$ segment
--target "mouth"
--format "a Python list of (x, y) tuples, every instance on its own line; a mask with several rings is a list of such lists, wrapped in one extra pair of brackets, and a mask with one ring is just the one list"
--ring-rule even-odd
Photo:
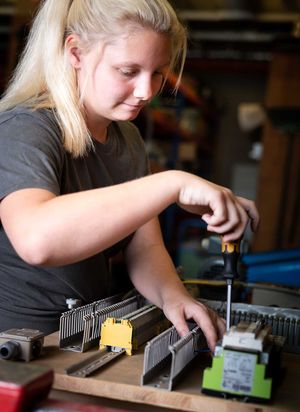
[(141, 109), (146, 105), (142, 104), (134, 104), (126, 103), (124, 102), (123, 104), (130, 108), (134, 110), (139, 110)]

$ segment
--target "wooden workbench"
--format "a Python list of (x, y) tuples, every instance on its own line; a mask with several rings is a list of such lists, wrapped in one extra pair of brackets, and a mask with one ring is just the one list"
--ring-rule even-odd
[[(87, 395), (98, 398), (104, 398), (153, 406), (153, 412), (157, 406), (182, 411), (217, 412), (285, 412), (289, 411), (300, 412), (300, 392), (299, 388), (300, 376), (300, 355), (284, 354), (284, 365), (287, 370), (283, 381), (275, 394), (273, 402), (267, 405), (240, 402), (232, 400), (225, 400), (201, 394), (202, 373), (204, 368), (211, 363), (208, 354), (199, 355), (193, 362), (176, 388), (170, 392), (145, 386), (139, 386), (143, 367), (143, 352), (130, 356), (124, 355), (103, 369), (86, 378), (81, 378), (69, 376), (65, 373), (65, 368), (79, 362), (92, 355), (97, 349), (82, 353), (78, 353), (59, 350), (58, 345), (58, 333), (46, 336), (42, 358), (34, 361), (51, 367), (55, 372), (53, 389), (66, 392)], [(138, 410), (142, 411), (142, 405)]]

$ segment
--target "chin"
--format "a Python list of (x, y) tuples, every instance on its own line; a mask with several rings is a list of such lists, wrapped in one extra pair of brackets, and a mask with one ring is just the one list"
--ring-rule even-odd
[(128, 112), (119, 113), (114, 116), (115, 118), (115, 120), (124, 121), (131, 121), (135, 119), (139, 115), (140, 111), (140, 110), (136, 111), (131, 111), (133, 112), (127, 111)]
[(130, 116), (129, 115), (127, 120), (130, 121), (135, 120), (137, 117), (139, 113), (140, 112), (136, 113), (135, 113)]

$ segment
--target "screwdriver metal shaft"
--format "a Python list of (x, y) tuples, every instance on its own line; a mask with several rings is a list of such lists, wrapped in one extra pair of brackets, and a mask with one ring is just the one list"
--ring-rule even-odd
[(228, 279), (227, 278), (226, 284), (227, 282), (227, 298), (226, 317), (226, 331), (228, 332), (230, 328), (231, 324), (231, 315), (232, 297), (232, 280)]
[(240, 240), (233, 242), (224, 242), (222, 238), (222, 253), (224, 261), (224, 276), (226, 280), (227, 290), (227, 297), (226, 320), (226, 331), (229, 331), (231, 323), (231, 314), (232, 292), (232, 288), (234, 279), (238, 276), (237, 270), (238, 258), (239, 258)]

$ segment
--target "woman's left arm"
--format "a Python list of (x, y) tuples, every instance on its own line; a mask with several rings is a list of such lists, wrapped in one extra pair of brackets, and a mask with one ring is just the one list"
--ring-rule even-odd
[(178, 333), (182, 336), (189, 331), (186, 320), (193, 319), (202, 329), (206, 337), (210, 349), (213, 350), (217, 341), (225, 331), (225, 323), (223, 319), (219, 318), (215, 312), (194, 299), (192, 297), (185, 288), (178, 276), (173, 263), (164, 245), (158, 220), (156, 218), (151, 220), (136, 231), (133, 238), (127, 247), (125, 252), (125, 256), (129, 274), (132, 281), (137, 290), (151, 302), (162, 309), (167, 317), (177, 329)]

